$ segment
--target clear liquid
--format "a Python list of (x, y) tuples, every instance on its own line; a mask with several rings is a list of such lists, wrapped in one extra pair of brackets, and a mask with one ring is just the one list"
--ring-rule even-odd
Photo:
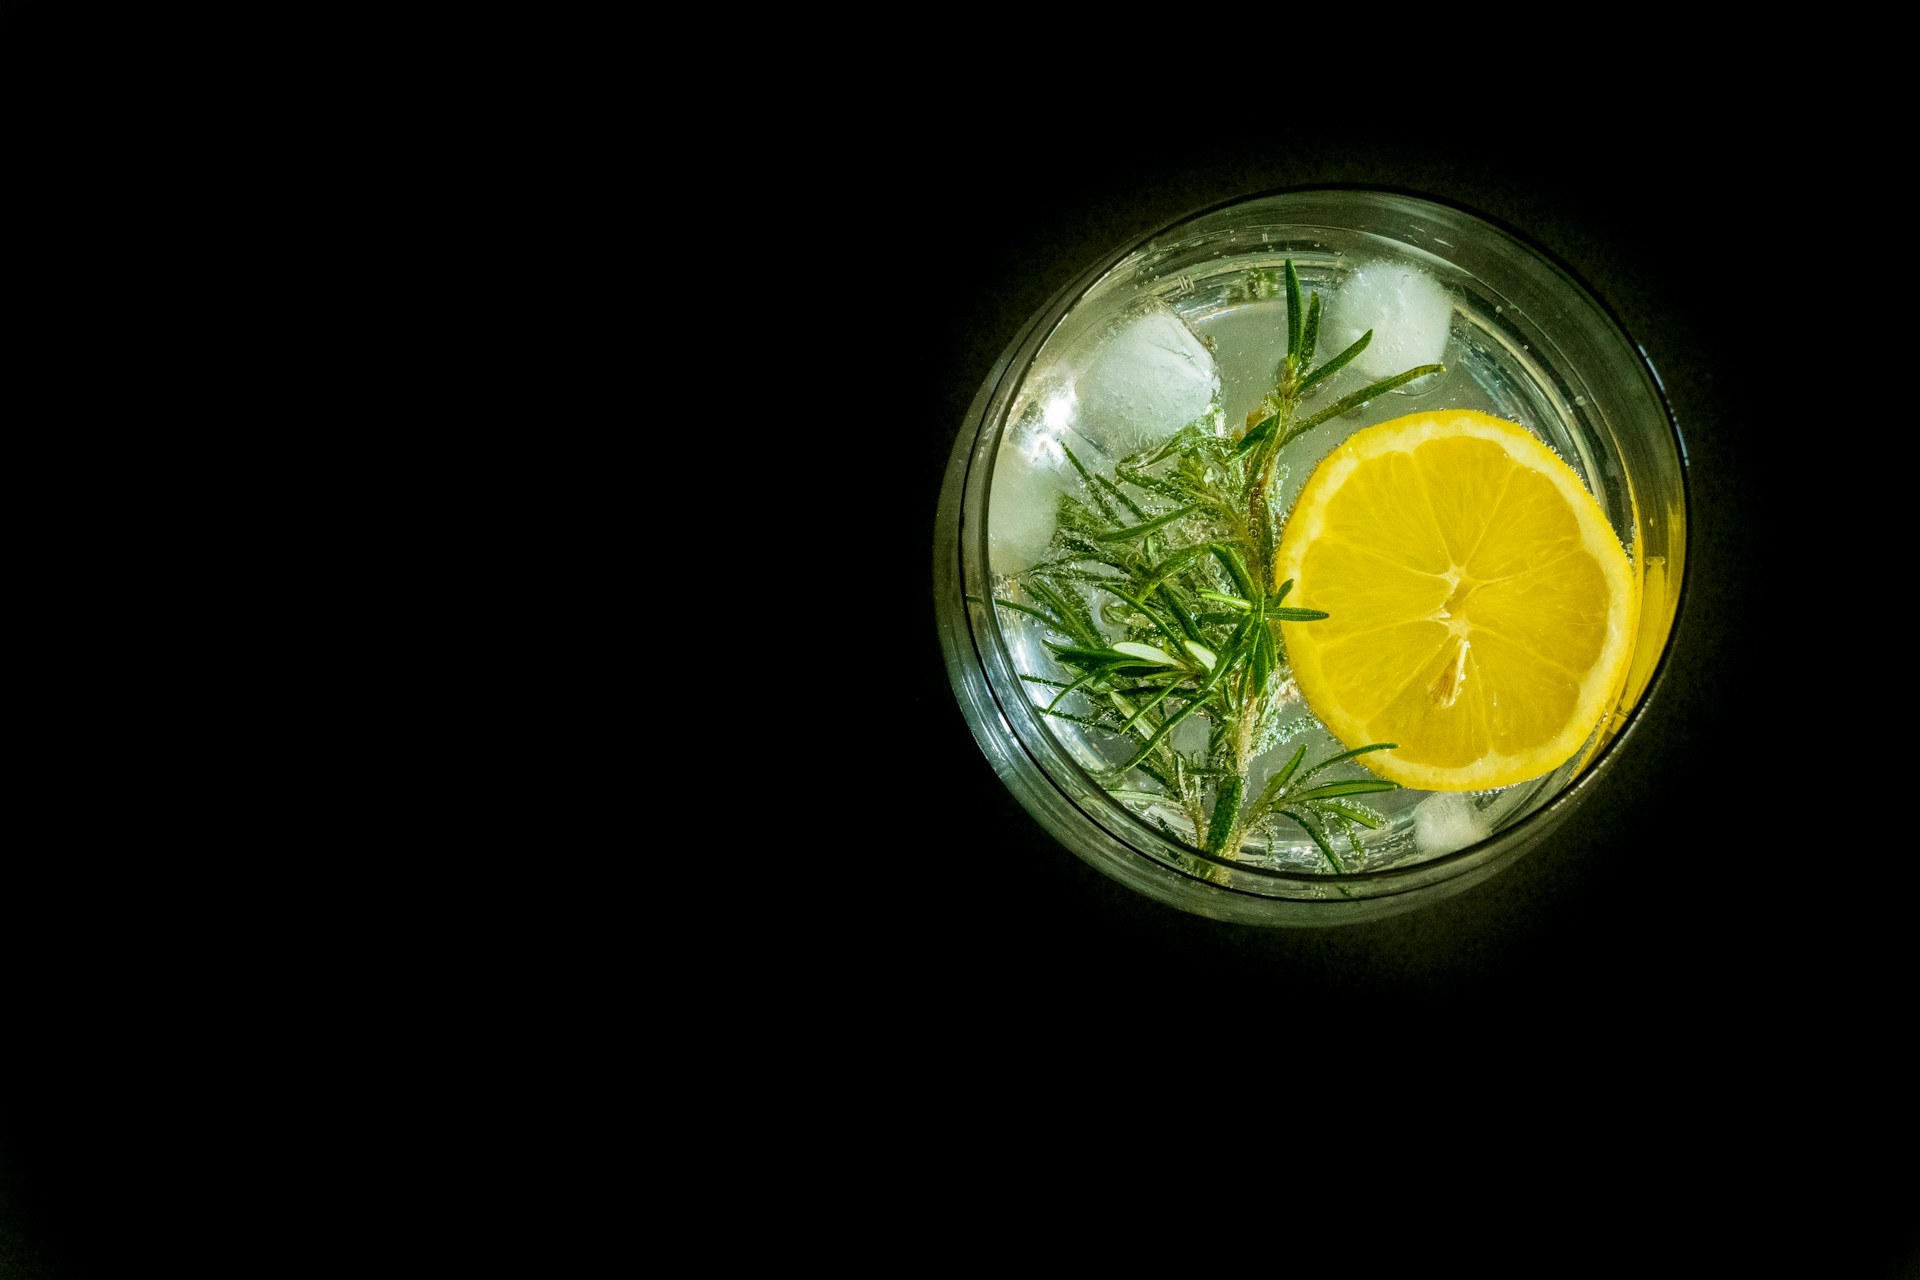
[[(1631, 510), (1619, 463), (1600, 435), (1586, 428), (1584, 388), (1542, 351), (1503, 301), (1448, 273), (1444, 263), (1418, 262), (1446, 291), (1451, 309), (1440, 374), (1429, 376), (1323, 424), (1286, 448), (1276, 502), (1284, 513), (1320, 461), (1354, 431), (1419, 410), (1474, 408), (1527, 426), (1573, 467), (1620, 528), (1632, 526), (1615, 513)], [(1302, 252), (1297, 245), (1286, 251), (1225, 257), (1159, 281), (1148, 293), (1089, 298), (1048, 344), (1061, 353), (1142, 303), (1170, 308), (1214, 358), (1220, 380), (1217, 404), (1221, 431), (1236, 433), (1270, 390), (1286, 348), (1287, 302), (1278, 282), (1288, 257), (1296, 264), (1303, 301), (1317, 290), (1325, 303), (1360, 265), (1388, 257), (1379, 252)], [(1587, 754), (1584, 749), (1552, 774), (1498, 790), (1443, 796), (1407, 788), (1365, 797), (1365, 806), (1386, 821), (1364, 836), (1357, 854), (1342, 843), (1337, 847), (1347, 871), (1378, 870), (1425, 861), (1498, 831), (1557, 793)], [(1246, 782), (1249, 798), (1304, 743), (1309, 764), (1346, 750), (1297, 699), (1280, 718), (1297, 727), (1260, 756)], [(1050, 717), (1051, 730), (1083, 768), (1099, 776), (1125, 763), (1139, 741)], [(1331, 871), (1318, 845), (1302, 831), (1282, 825), (1272, 845), (1254, 841), (1241, 851), (1239, 860), (1287, 871)], [(1020, 672), (1062, 675), (1042, 642), (1052, 633), (1012, 610), (1001, 609), (999, 623)], [(1198, 843), (1191, 819), (1176, 805), (1142, 797), (1126, 801), (1148, 824), (1165, 825), (1189, 843)], [(1049, 352), (1044, 348), (1008, 419), (1015, 422), (1038, 415), (1054, 388), (1045, 375)], [(1308, 413), (1376, 380), (1355, 363), (1312, 391), (1302, 407)], [(1176, 751), (1203, 754), (1210, 725), (1199, 714), (1185, 721), (1169, 740)], [(1051, 703), (1058, 688), (1036, 683), (1028, 687), (1035, 705)], [(1003, 577), (998, 584), (1009, 598), (1022, 599), (1020, 587)], [(1367, 776), (1355, 763), (1322, 777)], [(1146, 793), (1156, 787), (1136, 774), (1127, 790)], [(1316, 366), (1339, 352), (1325, 343), (1313, 355)]]

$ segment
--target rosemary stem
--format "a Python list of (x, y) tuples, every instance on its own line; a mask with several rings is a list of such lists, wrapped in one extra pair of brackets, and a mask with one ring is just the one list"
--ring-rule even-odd
[[(1276, 487), (1281, 453), (1296, 437), (1385, 391), (1439, 368), (1423, 365), (1314, 409), (1304, 398), (1367, 346), (1371, 333), (1314, 370), (1320, 295), (1303, 307), (1297, 272), (1287, 262), (1287, 348), (1270, 389), (1233, 442), (1195, 421), (1160, 450), (1120, 460), (1113, 479), (1092, 471), (1069, 451), (1084, 497), (1061, 499), (1058, 555), (1025, 575), (1032, 602), (997, 601), (1065, 638), (1049, 644), (1056, 658), (1078, 671), (1070, 681), (1023, 675), (1054, 693), (1040, 709), (1048, 716), (1116, 735), (1134, 747), (1114, 772), (1122, 790), (1129, 770), (1141, 770), (1178, 809), (1191, 831), (1196, 868), (1211, 858), (1210, 880), (1226, 885), (1247, 839), (1285, 817), (1305, 831), (1335, 870), (1345, 870), (1331, 841), (1342, 838), (1358, 849), (1355, 825), (1378, 826), (1347, 798), (1391, 784), (1338, 781), (1301, 788), (1316, 773), (1388, 744), (1372, 744), (1323, 759), (1297, 777), (1306, 746), (1252, 793), (1254, 765), (1287, 729), (1272, 722), (1291, 700), (1275, 622), (1318, 620), (1328, 614), (1281, 604), (1288, 592), (1273, 580), (1279, 537)], [(1175, 730), (1194, 716), (1207, 727), (1204, 746), (1175, 747)], [(1095, 715), (1081, 715), (1078, 700), (1093, 700)]]

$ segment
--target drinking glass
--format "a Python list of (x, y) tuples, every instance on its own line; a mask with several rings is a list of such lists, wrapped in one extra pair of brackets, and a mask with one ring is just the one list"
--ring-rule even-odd
[[(933, 576), (936, 619), (950, 681), (965, 720), (1002, 783), (1043, 828), (1092, 866), (1147, 897), (1202, 916), (1257, 925), (1322, 926), (1379, 918), (1437, 902), (1509, 867), (1584, 806), (1630, 741), (1672, 649), (1686, 567), (1688, 491), (1684, 445), (1652, 364), (1599, 299), (1563, 265), (1525, 237), (1453, 203), (1397, 192), (1327, 186), (1274, 191), (1232, 200), (1184, 217), (1091, 263), (1027, 322), (981, 383), (955, 441), (936, 509)], [(1301, 439), (1286, 459), (1293, 493), (1325, 454), (1358, 428), (1422, 410), (1474, 409), (1526, 425), (1578, 473), (1630, 554), (1638, 621), (1624, 687), (1583, 749), (1545, 777), (1482, 792), (1430, 793), (1407, 789), (1370, 797), (1381, 826), (1334, 872), (1304, 831), (1212, 856), (1170, 809), (1137, 792), (1102, 784), (1131, 745), (1092, 725), (1047, 712), (1059, 689), (1031, 678), (1046, 666), (1046, 629), (1030, 615), (1000, 603), (1009, 575), (1045, 548), (1062, 480), (1059, 457), (1039, 458), (1036, 443), (1070, 437), (1085, 452), (1118, 456), (1139, 442), (1135, 418), (1165, 422), (1204, 408), (1229, 429), (1256, 414), (1286, 345), (1288, 262), (1306, 296), (1337, 299), (1366, 274), (1405, 268), (1429, 285), (1404, 305), (1428, 316), (1393, 314), (1435, 347), (1446, 370), (1383, 393)], [(1340, 749), (1302, 706), (1298, 741)]]

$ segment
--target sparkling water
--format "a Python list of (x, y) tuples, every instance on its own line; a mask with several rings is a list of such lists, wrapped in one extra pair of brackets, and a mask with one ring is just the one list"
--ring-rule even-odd
[[(1284, 263), (1293, 260), (1305, 299), (1318, 291), (1324, 312), (1312, 364), (1316, 368), (1371, 328), (1369, 349), (1302, 400), (1300, 417), (1411, 366), (1441, 362), (1447, 368), (1380, 396), (1286, 446), (1276, 487), (1276, 509), (1285, 512), (1319, 461), (1356, 429), (1416, 411), (1458, 408), (1479, 410), (1526, 425), (1573, 467), (1621, 528), (1631, 526), (1619, 463), (1583, 425), (1587, 391), (1533, 346), (1532, 329), (1464, 273), (1402, 247), (1292, 245), (1268, 252), (1222, 256), (1164, 276), (1146, 290), (1091, 292), (1047, 341), (1015, 398), (995, 461), (989, 520), (989, 550), (999, 596), (1030, 603), (1017, 574), (1059, 552), (1055, 539), (1059, 495), (1078, 492), (1081, 481), (1066, 452), (1094, 473), (1112, 477), (1116, 464), (1191, 425), (1229, 437), (1259, 418), (1286, 352)], [(1340, 845), (1348, 870), (1371, 870), (1425, 860), (1481, 840), (1555, 793), (1580, 765), (1584, 751), (1550, 775), (1495, 791), (1449, 794), (1402, 789), (1363, 798), (1387, 823), (1364, 837), (1358, 861)], [(1282, 693), (1296, 702), (1248, 779), (1248, 797), (1304, 743), (1309, 764), (1346, 749), (1313, 718), (1289, 683)], [(1051, 730), (1083, 768), (1101, 775), (1125, 762), (1140, 743), (1052, 717)], [(998, 620), (1021, 673), (1063, 677), (1043, 643), (1051, 634), (1035, 621), (1003, 607)], [(1242, 849), (1241, 859), (1290, 870), (1326, 871), (1325, 858), (1306, 833), (1282, 825), (1279, 844)], [(1196, 841), (1191, 822), (1177, 806), (1150, 798), (1150, 783), (1122, 793), (1140, 817)], [(1209, 724), (1198, 714), (1183, 722), (1170, 742), (1176, 749), (1199, 753), (1206, 745)], [(1033, 682), (1029, 697), (1044, 707), (1059, 687)], [(1355, 763), (1319, 778), (1369, 776)]]

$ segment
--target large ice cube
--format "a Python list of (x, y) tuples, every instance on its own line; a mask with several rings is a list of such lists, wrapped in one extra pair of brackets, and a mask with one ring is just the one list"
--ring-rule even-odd
[(1440, 363), (1449, 334), (1452, 306), (1443, 288), (1431, 277), (1410, 264), (1381, 262), (1362, 265), (1335, 291), (1325, 310), (1316, 359), (1326, 359), (1342, 351), (1369, 329), (1373, 330), (1371, 342), (1351, 365), (1370, 381), (1386, 378), (1424, 364)]
[(1162, 304), (1155, 303), (1064, 342), (1060, 351), (1043, 353), (1041, 366), (1024, 390), (996, 459), (989, 516), (989, 561), (995, 573), (1017, 573), (1042, 559), (1055, 531), (1060, 494), (1079, 492), (1080, 477), (1064, 452), (1069, 449), (1091, 471), (1111, 475), (1116, 462), (1165, 440), (1183, 427), (1199, 420), (1219, 430), (1220, 376), (1213, 357), (1180, 318)]
[(1157, 305), (1124, 317), (1071, 356), (1076, 409), (1072, 425), (1077, 433), (1115, 460), (1160, 442), (1191, 422), (1216, 416), (1222, 383), (1213, 356), (1178, 316), (1163, 306)]

